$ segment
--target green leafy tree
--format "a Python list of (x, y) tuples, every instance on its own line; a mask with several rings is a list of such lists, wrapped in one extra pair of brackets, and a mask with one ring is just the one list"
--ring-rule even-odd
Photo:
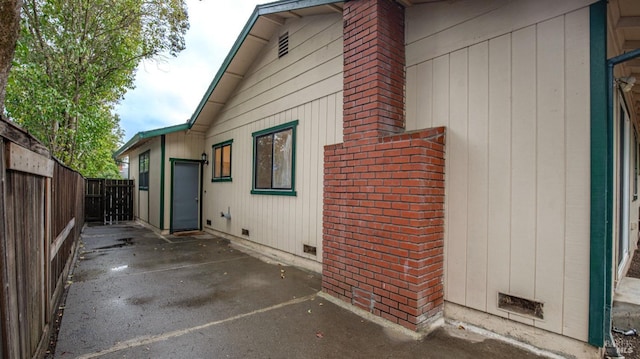
[(114, 107), (122, 98), (127, 90), (133, 88), (136, 68), (140, 61), (170, 54), (175, 57), (184, 47), (184, 35), (189, 28), (185, 0), (24, 0), (21, 33), (16, 48), (14, 62), (7, 86), (6, 109), (10, 116), (44, 143), (60, 161), (89, 177), (117, 174), (116, 163), (110, 158), (123, 137), (118, 118), (114, 113)]

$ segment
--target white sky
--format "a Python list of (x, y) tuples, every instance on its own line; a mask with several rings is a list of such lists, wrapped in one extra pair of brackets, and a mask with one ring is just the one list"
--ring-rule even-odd
[(186, 0), (188, 8), (190, 27), (186, 35), (186, 48), (176, 58), (168, 56), (159, 61), (147, 61), (140, 64), (136, 76), (135, 88), (127, 93), (124, 100), (115, 108), (121, 119), (120, 125), (125, 132), (124, 143), (132, 138), (137, 132), (150, 130), (186, 122), (190, 118), (235, 41), (251, 15), (256, 5), (266, 3), (273, 0)]

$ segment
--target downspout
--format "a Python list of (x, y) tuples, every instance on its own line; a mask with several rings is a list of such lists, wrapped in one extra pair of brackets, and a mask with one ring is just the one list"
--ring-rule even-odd
[(203, 227), (203, 204), (204, 198), (203, 200), (204, 184), (204, 168), (205, 162), (201, 161), (200, 164), (200, 188), (199, 199), (200, 197), (199, 204), (199, 230), (202, 231)]

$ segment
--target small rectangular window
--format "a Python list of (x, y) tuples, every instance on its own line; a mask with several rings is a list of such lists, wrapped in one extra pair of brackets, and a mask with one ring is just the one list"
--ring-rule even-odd
[(254, 143), (254, 173), (252, 194), (265, 194), (286, 195), (295, 196), (295, 147), (296, 127), (299, 121), (295, 121), (275, 127), (266, 130), (253, 133)]
[(232, 144), (233, 140), (229, 140), (221, 143), (216, 144), (212, 146), (213, 158), (213, 169), (212, 182), (225, 181), (231, 181), (231, 168), (232, 148)]
[(139, 189), (144, 190), (149, 190), (149, 175), (150, 155), (150, 151), (147, 151), (139, 155)]

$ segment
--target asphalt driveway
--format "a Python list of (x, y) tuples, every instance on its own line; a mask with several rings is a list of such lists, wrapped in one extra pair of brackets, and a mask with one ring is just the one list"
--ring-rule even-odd
[(438, 330), (423, 340), (415, 340), (401, 332), (379, 326), (318, 296), (321, 286), (321, 275), (258, 258), (232, 245), (226, 240), (206, 234), (179, 236), (160, 236), (140, 225), (130, 223), (122, 225), (86, 227), (67, 296), (55, 353), (55, 358), (533, 358), (537, 356), (504, 343), (469, 333), (463, 329), (449, 327)]

